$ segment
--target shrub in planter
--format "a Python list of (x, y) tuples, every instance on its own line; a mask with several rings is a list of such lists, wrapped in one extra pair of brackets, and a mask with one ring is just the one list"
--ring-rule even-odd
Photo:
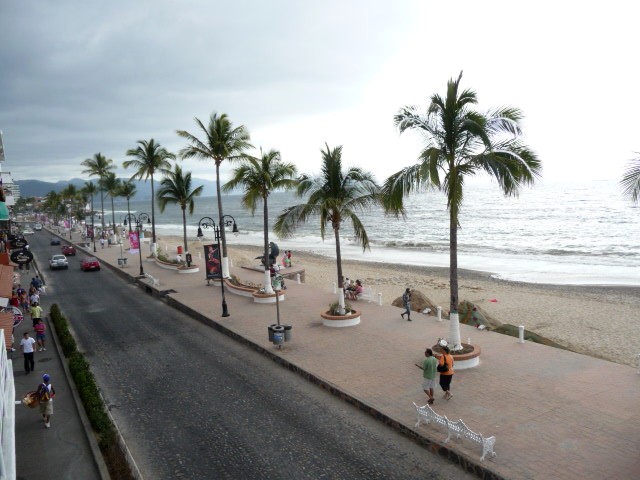
[[(330, 315), (340, 315), (340, 305), (338, 301), (335, 302), (329, 305), (329, 311), (328, 311)], [(349, 314), (353, 311), (350, 303), (345, 301), (345, 314)]]

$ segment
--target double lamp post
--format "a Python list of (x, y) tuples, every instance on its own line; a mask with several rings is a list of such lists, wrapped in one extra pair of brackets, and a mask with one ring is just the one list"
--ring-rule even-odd
[(135, 221), (135, 226), (138, 233), (138, 247), (140, 263), (140, 277), (144, 276), (144, 272), (142, 258), (142, 244), (140, 236), (142, 230), (143, 224), (146, 222), (149, 226), (151, 223), (151, 219), (150, 215), (144, 212), (140, 212), (137, 216), (133, 214), (128, 213), (123, 217), (125, 226), (129, 225), (129, 232), (131, 232), (131, 226)]

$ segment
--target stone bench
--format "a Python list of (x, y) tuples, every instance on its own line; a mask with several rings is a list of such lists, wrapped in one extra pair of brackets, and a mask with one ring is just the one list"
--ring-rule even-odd
[(416, 429), (423, 422), (427, 424), (433, 421), (435, 423), (443, 426), (447, 429), (448, 435), (444, 442), (447, 443), (450, 441), (452, 434), (455, 434), (457, 439), (463, 438), (478, 444), (482, 447), (482, 455), (479, 460), (483, 462), (487, 454), (495, 458), (494, 446), (496, 441), (495, 435), (487, 438), (482, 435), (471, 431), (461, 419), (456, 422), (449, 421), (446, 416), (438, 415), (429, 405), (419, 406), (414, 403), (417, 413), (417, 422), (415, 425)]

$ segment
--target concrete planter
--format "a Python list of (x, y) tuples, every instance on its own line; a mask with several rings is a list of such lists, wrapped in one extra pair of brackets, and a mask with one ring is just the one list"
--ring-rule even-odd
[[(236, 295), (245, 297), (252, 298), (253, 295), (258, 289), (250, 287), (237, 285), (225, 279), (225, 288), (230, 292)], [(214, 282), (219, 283), (217, 280)]]
[(323, 325), (326, 326), (336, 328), (348, 327), (358, 325), (360, 322), (360, 318), (361, 312), (356, 310), (352, 310), (351, 314), (341, 315), (332, 315), (327, 312), (321, 314), (323, 321)]
[[(473, 348), (473, 351), (463, 354), (459, 354), (451, 353), (454, 361), (454, 370), (462, 370), (472, 368), (478, 366), (480, 362), (480, 358), (481, 350), (479, 346), (472, 345), (466, 344), (462, 344), (466, 346)], [(434, 352), (435, 356), (440, 359), (442, 353)]]
[(169, 270), (173, 270), (177, 271), (180, 265), (178, 264), (167, 262), (162, 261), (157, 258), (154, 259), (156, 264), (158, 267)]
[(193, 265), (189, 267), (185, 266), (179, 267), (177, 270), (179, 274), (183, 274), (198, 273), (200, 270), (198, 266), (194, 265)]
[[(276, 293), (269, 294), (261, 293), (256, 291), (252, 295), (255, 303), (263, 304), (276, 303)], [(281, 290), (277, 292), (278, 297), (279, 295), (279, 302), (285, 301), (285, 295), (284, 290)]]

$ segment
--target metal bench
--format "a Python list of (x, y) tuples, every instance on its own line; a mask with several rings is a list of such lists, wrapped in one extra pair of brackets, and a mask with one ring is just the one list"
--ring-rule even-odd
[(462, 420), (455, 422), (448, 420), (446, 416), (438, 415), (429, 405), (419, 406), (414, 403), (417, 413), (417, 422), (415, 426), (417, 429), (422, 422), (428, 424), (432, 421), (447, 428), (448, 435), (444, 442), (447, 443), (450, 441), (452, 434), (455, 434), (457, 439), (464, 438), (478, 444), (482, 447), (482, 455), (479, 460), (483, 462), (487, 454), (495, 458), (494, 446), (496, 441), (495, 435), (487, 438), (482, 435), (470, 430)]

